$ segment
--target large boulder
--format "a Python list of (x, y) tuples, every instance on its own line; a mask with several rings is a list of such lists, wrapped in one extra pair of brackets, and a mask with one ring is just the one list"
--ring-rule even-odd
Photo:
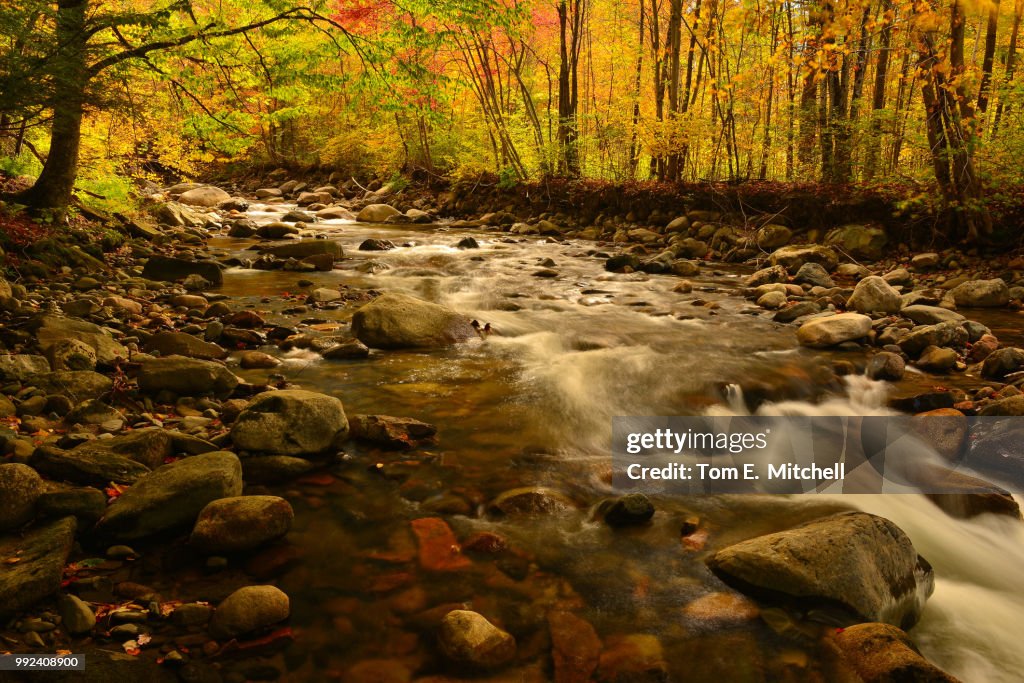
[(950, 322), (963, 323), (966, 319), (963, 315), (942, 307), (920, 304), (914, 304), (905, 307), (899, 311), (901, 315), (911, 320), (918, 325), (931, 325), (946, 322)]
[(986, 357), (982, 365), (981, 373), (983, 378), (1000, 380), (1007, 375), (1024, 369), (1024, 349), (1012, 347), (996, 350)]
[(53, 446), (44, 445), (35, 449), (28, 462), (31, 466), (51, 479), (67, 481), (79, 484), (102, 487), (111, 482), (122, 484), (132, 484), (150, 473), (150, 469), (144, 465), (128, 458), (109, 451), (95, 450), (65, 451)]
[(897, 342), (901, 350), (911, 356), (917, 356), (930, 346), (943, 347), (962, 347), (968, 342), (968, 333), (960, 323), (953, 321), (917, 327)]
[(216, 207), (221, 203), (231, 199), (230, 194), (223, 190), (212, 186), (205, 186), (186, 191), (177, 198), (179, 202), (190, 206), (209, 207)]
[[(91, 347), (95, 352), (96, 362), (101, 365), (113, 365), (118, 358), (128, 359), (128, 349), (114, 339), (108, 330), (92, 323), (79, 319), (47, 314), (43, 314), (32, 320), (29, 327), (36, 335), (37, 342), (44, 353), (49, 353), (52, 347), (62, 342), (73, 340)], [(54, 366), (55, 370), (61, 369)]]
[[(180, 450), (175, 445), (175, 432), (158, 427), (148, 427), (124, 432), (111, 438), (90, 440), (78, 445), (70, 453), (74, 455), (87, 453), (114, 454), (144, 465), (151, 470), (160, 467), (170, 457)], [(214, 446), (208, 450), (217, 450)]]
[(42, 491), (43, 483), (36, 471), (25, 465), (16, 463), (0, 464), (0, 532), (20, 527), (33, 518), (35, 504)]
[(294, 258), (298, 259), (325, 254), (332, 256), (337, 260), (344, 256), (343, 248), (337, 241), (312, 239), (311, 240), (291, 241), (280, 244), (274, 244), (262, 248), (260, 252), (280, 258)]
[(147, 261), (143, 269), (142, 277), (151, 280), (172, 282), (186, 278), (191, 275), (198, 275), (212, 284), (218, 285), (223, 283), (223, 273), (221, 267), (215, 263), (208, 261), (195, 261), (163, 256), (152, 256)]
[(195, 336), (182, 332), (165, 331), (154, 335), (145, 342), (144, 349), (147, 353), (154, 353), (164, 356), (178, 355), (195, 359), (210, 360), (217, 360), (226, 358), (228, 354), (226, 350), (216, 344), (202, 340)]
[(758, 247), (763, 250), (773, 250), (786, 245), (792, 239), (793, 233), (788, 227), (776, 224), (766, 224), (759, 229), (756, 235), (756, 243)]
[(398, 210), (391, 206), (386, 204), (372, 204), (365, 207), (357, 214), (356, 219), (358, 222), (369, 223), (383, 223), (389, 218), (401, 214)]
[(129, 488), (109, 506), (96, 528), (99, 534), (121, 540), (140, 539), (160, 532), (191, 527), (202, 510), (212, 501), (240, 495), (243, 485), (240, 460), (233, 453), (217, 451), (186, 458), (160, 467)]
[(847, 512), (816, 520), (795, 528), (749, 539), (719, 551), (707, 561), (711, 569), (725, 581), (744, 591), (767, 599), (807, 607), (815, 606), (830, 610), (836, 619), (847, 624), (876, 621), (908, 628), (917, 622), (926, 599), (933, 590), (934, 578), (930, 567), (917, 553), (907, 535), (889, 520), (865, 513)]
[(27, 354), (1, 354), (0, 359), (0, 379), (7, 381), (22, 382), (28, 380), (31, 376), (49, 372), (51, 368), (49, 362), (44, 356)]
[(859, 281), (847, 303), (847, 308), (863, 313), (879, 312), (888, 314), (898, 312), (902, 305), (901, 294), (880, 276), (869, 276)]
[(990, 279), (965, 282), (953, 288), (950, 293), (957, 306), (970, 307), (1002, 307), (1009, 303), (1010, 298), (1008, 285), (1001, 279)]
[(794, 274), (806, 263), (817, 263), (831, 273), (836, 269), (839, 260), (837, 254), (830, 247), (819, 245), (789, 245), (776, 250), (769, 256), (771, 265), (783, 266), (790, 274)]
[(342, 403), (339, 399), (328, 395), (302, 390), (268, 391), (256, 397), (237, 417), (231, 428), (232, 441), (237, 448), (248, 451), (272, 453), (282, 455), (312, 455), (324, 452), (339, 445), (348, 435), (349, 427)]
[(191, 535), (190, 544), (200, 552), (211, 554), (231, 553), (251, 550), (285, 535), (290, 528), (294, 515), (291, 505), (285, 499), (275, 496), (252, 495), (218, 499), (208, 504), (201, 512)]
[(443, 618), (438, 639), (441, 651), (455, 663), (481, 669), (495, 669), (507, 664), (516, 656), (516, 642), (513, 636), (493, 624), (479, 613), (467, 610), (453, 610)]
[(59, 394), (67, 397), (74, 402), (98, 398), (109, 393), (113, 387), (113, 382), (108, 376), (92, 371), (63, 371), (45, 373), (31, 377), (30, 382), (37, 388), (48, 394)]
[(77, 524), (74, 517), (65, 517), (23, 535), (7, 537), (0, 541), (0, 559), (19, 558), (15, 563), (4, 562), (3, 569), (0, 573), (0, 617), (6, 618), (15, 614), (41, 600), (54, 594), (60, 589), (65, 565), (73, 544)]
[(958, 679), (946, 673), (924, 658), (906, 633), (893, 625), (881, 623), (866, 623), (855, 625), (837, 632), (833, 638), (843, 656), (864, 683), (958, 683)]
[(167, 202), (156, 207), (153, 212), (154, 216), (161, 225), (165, 225), (173, 227), (189, 227), (194, 228), (203, 227), (207, 222), (207, 218), (201, 213), (194, 210), (189, 207), (177, 202)]
[(206, 394), (212, 394), (219, 397), (228, 397), (239, 383), (238, 378), (223, 365), (216, 362), (187, 358), (180, 355), (146, 360), (141, 366), (138, 375), (138, 385), (143, 392), (154, 394), (164, 390), (170, 391), (180, 396), (196, 396)]
[(442, 347), (468, 340), (477, 335), (468, 318), (446, 307), (403, 294), (388, 293), (365, 305), (355, 312), (352, 321), (352, 333), (363, 343), (372, 348), (392, 349), (401, 348), (429, 348)]
[(857, 313), (843, 313), (836, 315), (810, 319), (801, 325), (797, 332), (797, 338), (801, 345), (816, 348), (823, 348), (837, 345), (844, 342), (855, 340), (865, 337), (871, 331), (871, 317)]
[(833, 229), (826, 235), (825, 244), (836, 247), (839, 251), (855, 259), (873, 261), (881, 259), (885, 252), (885, 248), (888, 243), (888, 236), (883, 228), (876, 226), (860, 225), (852, 224)]
[(277, 587), (266, 585), (246, 586), (237, 590), (218, 605), (210, 624), (210, 635), (216, 638), (223, 639), (231, 638), (263, 629), (288, 618), (290, 611), (289, 597)]

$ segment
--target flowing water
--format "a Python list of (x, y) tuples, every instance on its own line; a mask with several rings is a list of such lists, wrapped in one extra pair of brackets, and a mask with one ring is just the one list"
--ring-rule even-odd
[[(348, 257), (335, 272), (312, 274), (231, 268), (220, 291), (252, 305), (270, 320), (319, 334), (345, 335), (354, 305), (294, 312), (300, 278), (325, 286), (406, 292), (453, 307), (492, 327), (492, 335), (452, 349), (426, 352), (373, 352), (367, 361), (327, 361), (308, 351), (276, 352), (286, 363), (274, 370), (299, 386), (337, 395), (349, 412), (410, 416), (439, 426), (438, 445), (405, 455), (354, 448), (328, 478), (272, 489), (291, 500), (297, 512), (289, 549), (254, 559), (247, 571), (273, 578), (292, 598), (297, 641), (284, 654), (289, 680), (321, 680), (363, 659), (393, 659), (418, 672), (444, 671), (429, 626), (446, 610), (462, 604), (497, 618), (519, 641), (519, 661), (527, 670), (550, 657), (545, 614), (552, 609), (569, 609), (591, 622), (607, 645), (621, 635), (641, 633), (660, 637), (673, 681), (829, 680), (812, 637), (745, 614), (742, 606), (700, 610), (723, 587), (702, 562), (709, 552), (739, 540), (788, 527), (838, 509), (855, 507), (886, 516), (900, 525), (935, 568), (938, 586), (912, 636), (929, 658), (969, 683), (1020, 680), (1024, 651), (1014, 639), (1024, 624), (1024, 528), (1013, 519), (952, 520), (921, 496), (774, 497), (756, 496), (658, 497), (654, 523), (645, 529), (617, 532), (593, 520), (590, 510), (611, 491), (609, 446), (611, 417), (618, 415), (682, 415), (754, 409), (765, 414), (876, 414), (884, 411), (885, 386), (858, 377), (840, 386), (826, 370), (832, 359), (798, 348), (791, 327), (777, 325), (728, 290), (738, 287), (743, 273), (725, 266), (693, 278), (693, 293), (675, 293), (678, 278), (604, 272), (604, 255), (593, 243), (512, 237), (499, 233), (326, 222), (315, 230), (343, 243)], [(511, 549), (451, 572), (419, 570), (410, 519), (442, 516), (462, 541), (477, 532), (495, 532), (509, 539)], [(526, 486), (555, 488), (579, 503), (580, 512), (543, 518), (495, 520), (486, 513), (486, 503), (504, 490)], [(210, 246), (226, 254), (243, 257), (254, 241), (218, 237)], [(356, 251), (366, 237), (389, 239), (399, 247), (386, 253)], [(680, 523), (689, 516), (700, 517), (700, 531), (681, 540)], [(256, 207), (249, 216), (261, 223), (275, 218), (282, 207)], [(461, 250), (453, 245), (472, 233), (482, 248)], [(253, 381), (266, 381), (268, 371), (239, 371)], [(558, 271), (558, 277), (536, 276), (545, 267)]]

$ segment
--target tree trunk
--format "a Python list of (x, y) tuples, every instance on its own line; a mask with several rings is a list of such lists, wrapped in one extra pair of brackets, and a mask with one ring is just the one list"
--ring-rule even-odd
[(678, 124), (681, 66), (681, 22), (683, 6), (682, 0), (670, 0), (669, 5), (670, 9), (667, 40), (669, 55), (668, 95), (669, 105), (669, 137), (671, 148), (667, 161), (664, 180), (675, 181), (680, 178), (680, 151), (676, 139), (676, 131)]
[(977, 103), (977, 109), (982, 115), (987, 111), (989, 100), (989, 92), (992, 76), (997, 36), (999, 11), (999, 0), (995, 0), (989, 11), (982, 71), (982, 80), (980, 85)]
[(892, 34), (893, 12), (893, 0), (882, 0), (882, 28), (880, 32), (880, 41), (879, 52), (876, 64), (875, 80), (872, 101), (872, 118), (867, 142), (868, 146), (864, 170), (865, 179), (870, 180), (874, 177), (877, 171), (878, 160), (881, 148), (881, 113), (885, 108), (885, 94)]
[(641, 111), (640, 100), (642, 81), (644, 45), (645, 37), (645, 11), (644, 0), (640, 0), (639, 9), (639, 34), (638, 47), (635, 68), (631, 129), (631, 140), (629, 152), (629, 166), (628, 175), (629, 179), (635, 179), (639, 162), (639, 127)]
[[(1016, 0), (1014, 12), (1014, 18), (1011, 31), (1010, 41), (1007, 53), (1004, 81), (1007, 86), (1012, 82), (1014, 74), (1016, 59), (1016, 52), (1022, 13), (1024, 9), (1024, 0)], [(994, 137), (998, 129), (1004, 111), (1008, 112), (1010, 108), (1008, 104), (1004, 104), (1006, 97), (1002, 96), (998, 105), (993, 123), (992, 133)]]
[(41, 174), (34, 185), (18, 199), (35, 208), (63, 210), (70, 204), (78, 167), (85, 94), (88, 78), (85, 60), (85, 45), (87, 38), (85, 28), (88, 0), (59, 0), (57, 17), (57, 35), (60, 47), (54, 59), (55, 94), (49, 152)]

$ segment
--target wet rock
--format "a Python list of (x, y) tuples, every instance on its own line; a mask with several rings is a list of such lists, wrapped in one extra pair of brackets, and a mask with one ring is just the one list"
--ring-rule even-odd
[(796, 273), (794, 277), (794, 282), (798, 284), (807, 284), (813, 286), (818, 286), (827, 288), (831, 288), (836, 285), (824, 267), (817, 263), (809, 262), (802, 265)]
[(261, 253), (280, 258), (291, 258), (302, 259), (322, 255), (330, 255), (336, 260), (340, 259), (345, 255), (341, 243), (331, 240), (308, 239), (300, 241), (293, 241), (267, 246), (260, 250)]
[(767, 268), (761, 269), (749, 276), (745, 282), (745, 286), (755, 288), (766, 284), (777, 283), (783, 283), (787, 281), (789, 276), (785, 268), (781, 266), (772, 266)]
[(148, 259), (141, 274), (144, 279), (170, 282), (187, 278), (191, 275), (198, 275), (214, 285), (220, 285), (223, 281), (223, 274), (221, 269), (217, 264), (207, 261), (194, 261), (162, 256), (153, 256)]
[(252, 221), (244, 220), (240, 220), (232, 223), (228, 231), (228, 236), (238, 238), (250, 238), (257, 234), (258, 228)]
[(924, 271), (932, 269), (938, 266), (941, 260), (939, 254), (932, 252), (928, 252), (915, 255), (911, 259), (911, 267), (918, 271)]
[(888, 405), (893, 408), (902, 412), (915, 414), (934, 410), (952, 408), (955, 402), (953, 394), (947, 391), (932, 391), (892, 396), (888, 400)]
[(835, 271), (838, 264), (838, 257), (834, 250), (826, 246), (818, 245), (791, 245), (780, 248), (770, 255), (770, 262), (773, 266), (778, 265), (783, 267), (790, 273), (796, 273), (806, 263), (816, 263), (824, 267), (826, 271), (831, 272)]
[(370, 238), (363, 241), (358, 248), (359, 251), (387, 251), (395, 248), (395, 244), (389, 240)]
[(348, 210), (342, 207), (334, 206), (319, 210), (315, 214), (319, 220), (343, 220), (354, 221), (356, 217)]
[(876, 226), (860, 225), (852, 224), (833, 229), (826, 235), (825, 243), (836, 248), (843, 253), (855, 259), (874, 261), (882, 258), (888, 242), (888, 237), (884, 229)]
[(947, 347), (962, 347), (967, 343), (968, 333), (958, 322), (945, 322), (933, 325), (918, 327), (913, 330), (907, 335), (898, 341), (899, 348), (909, 356), (916, 357), (924, 351), (928, 346)]
[[(127, 359), (129, 354), (126, 348), (114, 339), (109, 331), (95, 324), (76, 319), (46, 314), (35, 317), (29, 324), (29, 329), (35, 332), (37, 342), (45, 354), (57, 343), (72, 340), (89, 346), (95, 353), (96, 362), (102, 365), (113, 365), (118, 358)], [(52, 370), (60, 370), (55, 366)]]
[(204, 341), (193, 335), (181, 332), (161, 332), (154, 335), (147, 340), (143, 347), (146, 352), (163, 356), (182, 356), (190, 358), (205, 360), (219, 360), (227, 357), (227, 351), (216, 344)]
[(105, 486), (111, 481), (121, 484), (132, 484), (151, 472), (146, 466), (122, 456), (106, 451), (65, 451), (52, 446), (45, 445), (37, 448), (29, 459), (29, 464), (35, 469), (52, 479), (99, 487)]
[(207, 218), (201, 213), (187, 206), (177, 202), (169, 202), (156, 206), (153, 213), (159, 224), (174, 227), (189, 227), (196, 228), (204, 226), (207, 222)]
[(793, 305), (779, 310), (773, 317), (773, 321), (783, 323), (790, 323), (801, 317), (818, 314), (822, 309), (817, 303), (806, 301), (804, 302), (799, 302)]
[(246, 369), (267, 369), (276, 367), (281, 364), (280, 360), (266, 353), (250, 350), (239, 353), (239, 363), (241, 368)]
[(60, 590), (64, 566), (73, 544), (77, 521), (72, 517), (67, 517), (35, 529), (21, 536), (11, 536), (0, 539), (0, 558), (18, 557), (19, 561), (12, 564), (5, 563), (0, 575), (0, 617), (11, 616)]
[(391, 206), (386, 204), (371, 204), (360, 210), (356, 217), (356, 221), (364, 223), (383, 223), (392, 217), (401, 214), (398, 210)]
[(803, 606), (822, 605), (827, 608), (833, 605), (842, 608), (833, 616), (842, 622), (879, 621), (909, 627), (916, 622), (933, 585), (932, 569), (918, 555), (906, 534), (889, 520), (864, 513), (850, 512), (819, 519), (792, 529), (747, 540), (719, 551), (707, 562), (715, 573), (742, 591)]
[(578, 509), (575, 502), (559, 491), (552, 489), (540, 487), (522, 487), (502, 492), (487, 507), (492, 514), (510, 516), (533, 516), (559, 514)]
[(476, 249), (480, 246), (476, 239), (470, 236), (466, 236), (457, 243), (456, 247), (460, 249)]
[(230, 195), (223, 190), (212, 186), (206, 186), (193, 189), (183, 193), (177, 198), (180, 203), (192, 206), (205, 207), (216, 207), (220, 204), (231, 199)]
[(74, 448), (70, 454), (93, 452), (111, 453), (128, 458), (144, 465), (152, 470), (161, 466), (165, 460), (175, 454), (174, 433), (157, 427), (150, 427), (123, 433), (108, 439), (88, 441)]
[(903, 378), (905, 371), (905, 360), (898, 354), (886, 351), (882, 351), (872, 357), (868, 363), (866, 370), (866, 374), (870, 379), (890, 381), (897, 381)]
[(669, 680), (668, 667), (660, 640), (656, 636), (645, 634), (630, 634), (621, 636), (614, 636), (609, 638), (604, 651), (601, 653), (597, 679), (601, 683), (663, 683)]
[(369, 348), (361, 342), (357, 340), (351, 340), (333, 346), (325, 350), (322, 354), (323, 358), (331, 360), (341, 360), (360, 359), (367, 358), (370, 352)]
[(646, 495), (639, 493), (625, 495), (609, 502), (603, 506), (604, 521), (610, 526), (615, 527), (633, 526), (645, 524), (653, 517), (655, 510), (654, 505)]
[(259, 226), (256, 231), (256, 235), (268, 239), (281, 239), (293, 235), (299, 234), (300, 229), (296, 226), (283, 221), (277, 221)]
[(97, 363), (97, 354), (95, 348), (78, 339), (69, 338), (58, 340), (47, 348), (45, 353), (53, 370), (60, 371), (68, 370), (72, 371), (95, 370)]
[(433, 440), (438, 429), (433, 425), (410, 418), (381, 415), (353, 415), (349, 420), (351, 438), (372, 443), (385, 449), (408, 450), (413, 449)]
[(599, 637), (591, 624), (567, 611), (555, 610), (548, 614), (548, 623), (552, 644), (552, 657), (554, 664), (554, 683), (590, 683), (598, 666), (602, 645)]
[(169, 357), (149, 359), (143, 362), (138, 374), (138, 385), (144, 393), (156, 394), (162, 391), (169, 391), (180, 396), (195, 396), (210, 394), (220, 397), (228, 397), (240, 381), (224, 365), (214, 362), (188, 358), (181, 356), (167, 356)]
[(276, 188), (260, 188), (255, 193), (256, 198), (260, 199), (264, 199), (281, 197), (283, 193), (280, 189)]
[(946, 373), (955, 368), (958, 358), (956, 352), (951, 349), (931, 346), (923, 350), (915, 365), (919, 368), (925, 371), (935, 373)]
[(446, 307), (403, 294), (391, 293), (377, 298), (356, 311), (352, 320), (352, 333), (363, 343), (372, 348), (394, 349), (401, 348), (429, 348), (442, 347), (468, 340), (477, 336), (468, 318)]
[(705, 624), (727, 625), (748, 622), (756, 618), (759, 614), (759, 609), (755, 603), (739, 594), (730, 592), (716, 592), (704, 595), (687, 604), (682, 613), (687, 617)]
[(864, 683), (895, 683), (901, 681), (920, 683), (958, 683), (957, 679), (947, 674), (923, 657), (906, 633), (892, 625), (884, 623), (865, 623), (852, 626), (835, 633), (834, 639), (845, 660), (851, 665)]
[(801, 325), (797, 332), (798, 341), (803, 345), (814, 348), (823, 348), (858, 339), (865, 337), (871, 331), (871, 318), (865, 315), (854, 313), (843, 313), (837, 315), (811, 319)]
[(33, 519), (36, 502), (42, 492), (43, 482), (34, 469), (23, 464), (11, 463), (9, 464), (0, 464), (0, 532), (18, 528)]
[(76, 596), (69, 594), (61, 594), (58, 599), (58, 607), (62, 620), (62, 624), (70, 635), (82, 635), (90, 632), (96, 624), (96, 618), (94, 612), (86, 603)]
[(0, 358), (0, 379), (8, 381), (23, 382), (35, 375), (46, 373), (51, 370), (48, 360), (44, 357), (39, 355), (19, 354), (2, 354)]
[(97, 526), (97, 533), (121, 540), (139, 539), (167, 530), (184, 528), (192, 525), (204, 507), (214, 500), (240, 495), (242, 488), (241, 464), (234, 454), (220, 451), (189, 457), (161, 467), (137, 482), (113, 502)]
[(275, 496), (263, 496), (255, 495), (219, 499), (208, 504), (200, 513), (190, 538), (190, 544), (200, 552), (207, 554), (220, 554), (240, 552), (254, 549), (264, 544), (282, 537), (290, 530), (294, 515), (291, 505), (285, 499)]
[(280, 455), (271, 455), (267, 456), (256, 456), (246, 457), (241, 460), (244, 474), (244, 478), (247, 483), (279, 483), (299, 477), (309, 472), (314, 468), (315, 464), (306, 459)]
[(775, 224), (766, 224), (757, 231), (755, 240), (759, 249), (770, 251), (784, 246), (789, 243), (793, 236), (792, 232), (788, 227)]
[(1007, 375), (1024, 369), (1024, 349), (1010, 347), (994, 351), (987, 356), (982, 365), (981, 373), (983, 378), (1001, 380)]
[(965, 282), (957, 286), (950, 291), (950, 295), (958, 306), (969, 307), (1002, 307), (1009, 303), (1009, 289), (1006, 283), (1001, 279), (990, 279)]
[(954, 311), (935, 306), (917, 304), (904, 307), (899, 311), (902, 316), (907, 318), (919, 325), (932, 325), (944, 322), (964, 323), (965, 317)]
[(411, 521), (411, 529), (417, 540), (418, 548), (418, 559), (421, 568), (427, 571), (440, 572), (463, 570), (471, 566), (472, 562), (461, 553), (456, 537), (447, 523), (443, 519), (436, 517), (427, 517)]
[(324, 287), (313, 290), (309, 296), (309, 302), (323, 303), (327, 303), (341, 299), (341, 294), (339, 290)]
[(107, 505), (107, 498), (100, 489), (89, 487), (74, 487), (45, 492), (40, 495), (36, 502), (36, 511), (39, 516), (48, 518), (75, 517), (81, 525), (92, 526), (105, 512)]
[(767, 292), (757, 299), (757, 305), (768, 310), (775, 310), (785, 305), (787, 301), (787, 297), (785, 293), (777, 291), (770, 291), (772, 292)]
[(441, 623), (438, 640), (441, 650), (447, 658), (456, 663), (482, 669), (497, 669), (509, 663), (516, 657), (516, 641), (510, 634), (495, 626), (481, 614), (467, 610), (453, 610), (444, 617)]
[(613, 272), (620, 272), (627, 268), (634, 271), (639, 270), (641, 263), (640, 258), (633, 254), (620, 254), (607, 259), (604, 266), (606, 271)]
[(978, 415), (983, 416), (1024, 416), (1024, 396), (1020, 395), (1010, 397), (995, 401), (985, 406), (978, 411)]
[(246, 586), (235, 591), (219, 604), (210, 623), (210, 635), (219, 639), (227, 639), (261, 630), (286, 619), (290, 614), (290, 604), (288, 596), (281, 590), (273, 586)]
[(312, 455), (322, 453), (338, 446), (348, 436), (349, 426), (341, 401), (332, 396), (301, 390), (286, 390), (261, 393), (241, 412), (231, 427), (231, 438), (236, 447), (243, 450), (257, 452), (266, 452), (283, 455)]
[(90, 371), (61, 371), (47, 373), (35, 376), (31, 380), (32, 384), (46, 394), (55, 394), (67, 396), (74, 401), (81, 401), (98, 398), (109, 393), (113, 387), (113, 381), (104, 375)]
[(898, 291), (888, 284), (881, 276), (870, 276), (859, 281), (847, 303), (847, 307), (862, 313), (894, 313), (899, 311), (902, 305), (902, 300)]

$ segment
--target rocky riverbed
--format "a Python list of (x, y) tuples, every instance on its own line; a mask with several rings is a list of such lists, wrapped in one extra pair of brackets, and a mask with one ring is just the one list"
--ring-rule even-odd
[[(986, 259), (952, 250), (912, 255), (870, 225), (813, 232), (764, 220), (743, 227), (707, 209), (578, 227), (558, 215), (516, 216), (501, 210), (458, 221), (440, 221), (445, 204), (409, 206), (392, 191), (287, 182), (234, 195), (209, 186), (177, 186), (151, 197), (153, 219), (118, 222), (128, 241), (101, 260), (76, 247), (62, 267), (22, 264), (22, 280), (0, 281), (3, 316), (0, 403), (5, 458), (0, 467), (0, 635), (10, 652), (85, 652), (90, 663), (84, 679), (425, 681), (878, 680), (909, 670), (916, 680), (955, 680), (920, 655), (912, 634), (941, 573), (894, 522), (827, 499), (616, 497), (607, 456), (610, 417), (617, 414), (698, 414), (715, 405), (751, 411), (788, 400), (811, 408), (845, 399), (857, 383), (888, 396), (870, 409), (946, 415), (1021, 415), (1024, 360), (1018, 321), (1024, 262), (1009, 255)], [(956, 517), (999, 514), (996, 524), (1020, 524), (1012, 496), (988, 494), (936, 497), (933, 502)]]

